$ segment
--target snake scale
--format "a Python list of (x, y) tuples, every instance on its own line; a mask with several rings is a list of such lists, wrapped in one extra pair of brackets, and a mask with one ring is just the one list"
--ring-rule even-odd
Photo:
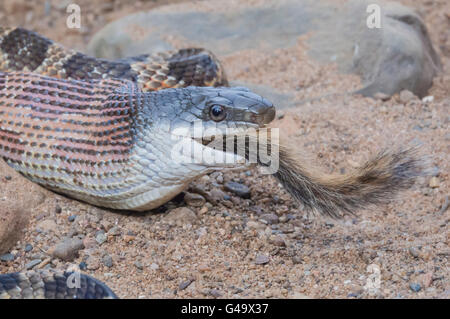
[[(0, 28), (0, 156), (12, 167), (29, 179), (59, 193), (99, 206), (117, 209), (144, 211), (160, 206), (185, 189), (191, 181), (212, 171), (227, 168), (241, 168), (249, 164), (248, 144), (244, 145), (244, 156), (235, 161), (239, 146), (235, 139), (231, 153), (228, 149), (212, 147), (210, 142), (239, 133), (252, 140), (247, 130), (254, 129), (258, 132), (275, 118), (275, 108), (271, 102), (245, 88), (229, 88), (223, 67), (211, 52), (196, 48), (139, 56), (113, 61), (95, 58), (67, 49), (33, 32), (20, 28)], [(327, 175), (315, 170), (285, 147), (279, 145), (279, 169), (273, 175), (305, 209), (334, 217), (374, 204), (383, 203), (399, 190), (410, 186), (417, 176), (423, 175), (423, 167), (414, 147), (382, 152), (357, 169), (343, 175)], [(84, 274), (47, 270), (0, 275), (0, 298), (116, 298), (114, 294), (105, 284)], [(194, 155), (208, 153), (231, 161), (187, 160), (186, 145), (195, 149)], [(203, 134), (199, 136), (186, 133), (200, 122)], [(79, 285), (74, 288), (66, 283), (75, 275), (80, 276)], [(257, 156), (258, 165), (266, 166)]]

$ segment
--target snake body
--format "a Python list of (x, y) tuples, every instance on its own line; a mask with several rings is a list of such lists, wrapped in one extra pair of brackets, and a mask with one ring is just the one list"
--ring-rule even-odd
[(74, 50), (68, 49), (34, 32), (21, 28), (10, 28), (0, 27), (0, 71), (18, 71), (31, 72), (55, 78), (66, 79), (91, 80), (98, 79), (122, 79), (132, 81), (138, 85), (143, 92), (147, 92), (167, 88), (174, 88), (192, 86), (227, 86), (227, 80), (223, 68), (215, 56), (207, 50), (200, 48), (191, 48), (143, 55), (112, 61), (104, 59), (94, 58)]

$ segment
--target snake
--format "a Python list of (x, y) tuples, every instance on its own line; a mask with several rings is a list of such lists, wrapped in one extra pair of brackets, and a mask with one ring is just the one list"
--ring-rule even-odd
[[(275, 117), (276, 111), (272, 102), (244, 87), (230, 87), (222, 65), (212, 52), (201, 48), (189, 48), (114, 60), (95, 58), (66, 48), (34, 32), (21, 28), (0, 28), (0, 155), (6, 163), (28, 179), (53, 191), (99, 207), (132, 211), (149, 211), (162, 205), (186, 189), (191, 182), (206, 174), (223, 169), (241, 169), (251, 164), (250, 144), (259, 145), (261, 133)], [(279, 150), (279, 169), (272, 174), (292, 197), (308, 211), (318, 212), (336, 218), (368, 205), (383, 203), (399, 190), (411, 186), (417, 176), (423, 176), (423, 165), (414, 148), (382, 151), (357, 169), (343, 175), (322, 174), (282, 144), (273, 143), (271, 134), (266, 142), (270, 155)], [(0, 275), (0, 298), (117, 298), (106, 284), (83, 273), (46, 269)], [(270, 165), (257, 154), (255, 163), (266, 168)], [(244, 144), (239, 143), (239, 137), (244, 137)], [(74, 277), (77, 285), (69, 284)]]
[[(204, 144), (188, 137), (172, 138), (171, 132), (197, 120), (210, 127), (243, 129), (263, 127), (275, 117), (275, 109), (272, 103), (244, 88), (227, 88), (228, 82), (222, 66), (210, 51), (198, 47), (144, 55), (111, 61), (92, 57), (66, 48), (34, 32), (21, 28), (1, 28), (0, 32), (0, 154), (6, 163), (32, 181), (56, 192), (102, 207), (140, 211), (145, 211), (162, 205), (186, 188), (190, 181), (222, 167), (222, 165), (169, 161), (173, 146), (188, 139), (204, 149)], [(103, 283), (85, 274), (80, 274), (80, 288), (71, 288), (66, 284), (67, 278), (76, 273), (45, 270), (0, 275), (0, 298), (116, 298), (115, 294)]]

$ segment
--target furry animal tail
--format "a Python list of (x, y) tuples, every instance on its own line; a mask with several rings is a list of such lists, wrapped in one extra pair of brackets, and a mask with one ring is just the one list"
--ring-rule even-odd
[(345, 175), (326, 175), (306, 165), (305, 161), (291, 154), (290, 151), (280, 145), (279, 152), (279, 169), (274, 175), (289, 193), (309, 210), (333, 217), (339, 218), (348, 213), (352, 214), (357, 210), (371, 205), (384, 203), (391, 199), (399, 190), (409, 188), (418, 176), (426, 175), (426, 166), (417, 153), (417, 147), (402, 148), (395, 151), (383, 151), (360, 167)]

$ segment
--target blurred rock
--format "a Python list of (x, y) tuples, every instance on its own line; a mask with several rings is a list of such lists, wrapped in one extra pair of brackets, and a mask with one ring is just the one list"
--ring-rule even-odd
[(204, 205), (206, 201), (204, 197), (202, 195), (194, 193), (191, 193), (187, 192), (184, 197), (184, 200), (188, 205), (196, 207), (200, 207)]
[(439, 178), (434, 176), (434, 177), (431, 178), (429, 182), (429, 187), (432, 188), (438, 188), (440, 184), (439, 179)]
[(51, 248), (50, 247), (50, 252), (53, 257), (59, 258), (65, 261), (71, 261), (77, 257), (78, 255), (78, 251), (84, 248), (84, 244), (83, 243), (80, 239), (76, 238), (67, 238), (55, 246)]
[(248, 187), (246, 185), (234, 182), (228, 182), (225, 184), (225, 188), (228, 192), (229, 191), (242, 198), (248, 199), (249, 197), (250, 199), (250, 191)]
[[(342, 4), (329, 0), (319, 2), (311, 0), (260, 1), (250, 7), (244, 3), (235, 2), (232, 6), (226, 6), (219, 0), (213, 0), (205, 4), (199, 2), (194, 10), (190, 4), (184, 3), (160, 7), (149, 11), (130, 15), (109, 24), (95, 35), (89, 45), (88, 50), (94, 56), (113, 59), (189, 46), (202, 46), (215, 52), (219, 57), (243, 50), (265, 50), (271, 52), (278, 48), (290, 47), (296, 44), (299, 36), (312, 31), (308, 44), (310, 56), (324, 63), (336, 62), (342, 72), (351, 72), (359, 75), (362, 79), (364, 87), (356, 92), (368, 96), (373, 96), (379, 92), (390, 96), (402, 90), (408, 90), (420, 97), (424, 97), (432, 83), (433, 78), (441, 66), (438, 56), (433, 48), (423, 21), (415, 11), (398, 3), (368, 0), (352, 0)], [(380, 28), (368, 28), (368, 21), (374, 12), (366, 12), (369, 4), (378, 4), (380, 8)], [(136, 30), (147, 30), (140, 37), (135, 36)], [(285, 104), (273, 99), (276, 104), (281, 105)]]
[(415, 97), (413, 93), (408, 90), (402, 90), (399, 95), (400, 99), (400, 100), (402, 103), (406, 103), (414, 99)]

